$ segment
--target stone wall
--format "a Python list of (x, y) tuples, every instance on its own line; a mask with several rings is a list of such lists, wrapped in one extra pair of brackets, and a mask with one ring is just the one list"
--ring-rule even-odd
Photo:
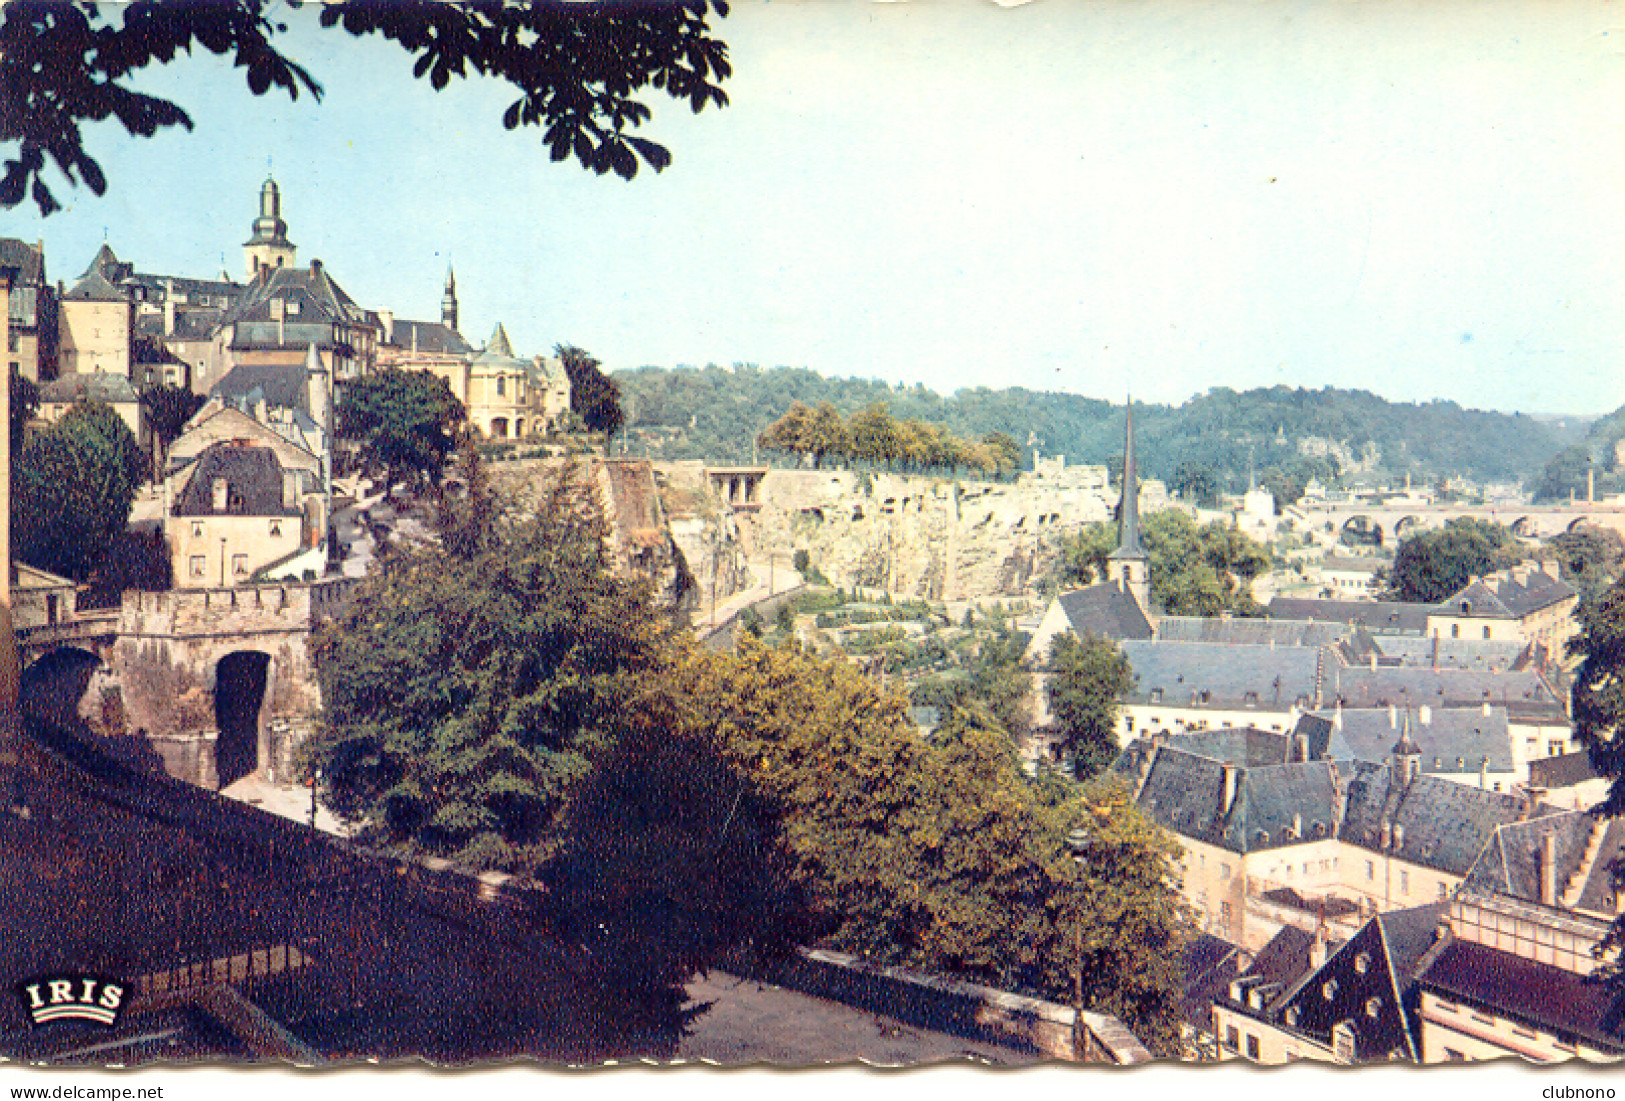
[(284, 584), (161, 593), (129, 592), (124, 596), (112, 662), (126, 729), (144, 734), (164, 760), (171, 775), (207, 786), (214, 786), (213, 739), (218, 725), (214, 681), (220, 660), (236, 652), (262, 653), (269, 657), (264, 693), (259, 707), (258, 768), (274, 781), (288, 778), (293, 748), (320, 710), (320, 691), (306, 645), (312, 623), (312, 593), (309, 585)]
[[(745, 542), (791, 551), (807, 549), (813, 564), (837, 587), (880, 587), (900, 595), (952, 601), (1023, 594), (1054, 565), (1061, 541), (1090, 522), (1110, 521), (1118, 494), (1108, 487), (1104, 467), (1048, 467), (1010, 483), (843, 471), (772, 470), (766, 475), (757, 511), (739, 514)], [(1165, 507), (1168, 498), (1159, 483), (1148, 483), (1142, 492), (1141, 510)]]

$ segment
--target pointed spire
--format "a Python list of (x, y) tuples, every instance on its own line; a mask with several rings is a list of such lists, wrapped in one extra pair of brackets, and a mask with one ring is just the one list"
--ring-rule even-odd
[(456, 294), (455, 278), (453, 270), (449, 264), (442, 301), (442, 324), (454, 332), (458, 330), (458, 304)]
[(1404, 714), (1401, 737), (1390, 752), (1397, 757), (1419, 757), (1421, 753), (1420, 747), (1411, 739), (1410, 712), (1408, 706)]
[(1148, 557), (1140, 541), (1138, 507), (1138, 486), (1134, 447), (1134, 439), (1132, 417), (1132, 398), (1130, 394), (1126, 408), (1125, 423), (1125, 445), (1120, 513), (1119, 546), (1110, 557), (1114, 559), (1144, 559)]
[(512, 358), (513, 356), (512, 346), (501, 322), (498, 322), (487, 345), (486, 351)]

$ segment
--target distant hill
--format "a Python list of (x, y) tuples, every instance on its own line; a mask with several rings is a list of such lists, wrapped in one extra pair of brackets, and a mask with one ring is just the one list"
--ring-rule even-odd
[[(1240, 392), (1218, 387), (1177, 406), (1136, 403), (1137, 454), (1144, 474), (1174, 481), (1182, 468), (1204, 467), (1223, 488), (1245, 489), (1249, 472), (1294, 471), (1298, 477), (1338, 470), (1400, 477), (1464, 476), (1478, 481), (1521, 480), (1539, 472), (1568, 439), (1568, 434), (1527, 416), (1467, 410), (1452, 402), (1392, 403), (1366, 391), (1278, 387)], [(1123, 410), (1109, 402), (1069, 394), (977, 387), (944, 397), (920, 385), (905, 387), (872, 380), (826, 378), (805, 368), (713, 367), (700, 368), (641, 368), (614, 374), (622, 390), (633, 452), (657, 458), (749, 462), (755, 437), (797, 401), (812, 405), (828, 401), (847, 416), (875, 402), (886, 403), (895, 417), (938, 423), (960, 437), (977, 438), (990, 431), (1006, 432), (1023, 446), (1028, 467), (1035, 449), (1047, 456), (1064, 454), (1068, 462), (1102, 464), (1122, 451)]]

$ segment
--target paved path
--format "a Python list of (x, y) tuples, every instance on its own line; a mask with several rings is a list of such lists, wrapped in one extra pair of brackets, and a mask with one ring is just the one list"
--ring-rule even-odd
[(791, 591), (805, 584), (804, 577), (785, 562), (777, 560), (771, 562), (764, 557), (748, 559), (746, 564), (753, 581), (752, 587), (736, 593), (718, 604), (713, 612), (707, 599), (693, 621), (693, 628), (701, 639), (715, 632), (719, 627), (728, 623), (732, 617), (746, 608)]
[(759, 1064), (802, 1066), (861, 1062), (877, 1066), (905, 1066), (953, 1061), (1021, 1065), (1042, 1061), (1038, 1056), (915, 1027), (887, 1017), (790, 991), (770, 984), (714, 971), (709, 976), (697, 978), (686, 987), (691, 1002), (713, 1002), (711, 1008), (700, 1016), (679, 1047), (679, 1058), (732, 1066)]

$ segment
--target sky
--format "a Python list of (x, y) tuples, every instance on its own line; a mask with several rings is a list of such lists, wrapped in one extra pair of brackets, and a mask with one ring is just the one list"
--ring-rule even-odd
[(538, 130), (503, 131), (504, 86), (469, 80), (435, 94), (397, 46), (316, 29), (310, 9), (277, 13), (291, 28), (278, 42), (325, 86), (323, 100), (250, 95), (240, 72), (206, 53), (149, 71), (142, 87), (178, 100), (197, 127), (134, 140), (109, 124), (86, 131), (111, 184), (105, 197), (57, 185), (65, 210), (42, 220), (31, 206), (0, 212), (0, 235), (45, 240), (50, 277), (72, 283), (103, 241), (142, 272), (243, 278), (243, 251), (266, 172), (274, 173), (301, 264), (317, 257), (362, 306), (436, 320), (447, 263), (455, 266), (465, 337), (480, 344), (500, 320), (522, 355), (573, 342), (614, 368), (746, 362), (953, 390), (1006, 386), (1175, 403), (1215, 386), (1363, 387), (1389, 398), (1522, 412), (1601, 413), (1625, 404), (1625, 22), (1618, 0), (1040, 0), (1008, 7), (980, 0), (746, 0), (718, 25), (734, 66), (727, 108), (700, 113), (660, 98), (643, 133), (671, 149), (673, 166), (628, 182), (549, 161)]

